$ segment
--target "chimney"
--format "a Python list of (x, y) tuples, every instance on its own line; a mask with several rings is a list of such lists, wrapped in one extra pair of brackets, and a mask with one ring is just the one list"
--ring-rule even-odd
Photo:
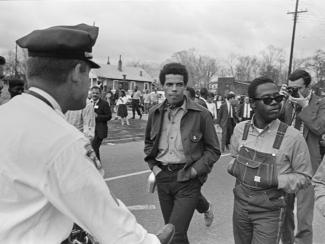
[(138, 74), (142, 77), (143, 76), (143, 72), (144, 71), (140, 70), (140, 74)]
[(122, 71), (122, 63), (121, 56), (120, 54), (120, 58), (118, 62), (118, 69), (121, 73)]
[(110, 60), (108, 55), (107, 62), (107, 64), (110, 65)]

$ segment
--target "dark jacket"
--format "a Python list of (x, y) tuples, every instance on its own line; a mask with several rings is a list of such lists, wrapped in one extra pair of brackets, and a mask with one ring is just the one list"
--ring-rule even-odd
[[(220, 158), (220, 149), (218, 140), (211, 116), (210, 112), (189, 99), (187, 98), (186, 109), (180, 123), (182, 124), (180, 126), (182, 142), (186, 159), (186, 163), (183, 169), (179, 170), (177, 178), (178, 181), (186, 181), (190, 179), (191, 167), (192, 167), (197, 171), (199, 179), (203, 183), (206, 179), (214, 164)], [(156, 105), (150, 110), (145, 135), (145, 146), (144, 151), (146, 155), (145, 159), (151, 170), (155, 164), (159, 167), (159, 162), (154, 159), (158, 153), (158, 147), (162, 126), (166, 101), (164, 103)]]
[[(321, 135), (325, 133), (325, 100), (313, 94), (312, 95), (308, 106), (303, 109), (297, 116), (303, 121), (304, 125), (303, 135), (305, 139), (308, 146), (311, 158), (311, 161), (313, 169), (313, 174), (316, 171), (321, 161), (320, 147), (319, 142), (321, 138)], [(283, 121), (288, 124), (291, 124), (293, 112), (293, 107), (291, 102), (288, 99), (284, 104), (280, 118)]]
[[(221, 106), (219, 110), (219, 112), (217, 116), (217, 120), (216, 123), (220, 125), (221, 128), (226, 128), (228, 123), (229, 113), (227, 105), (227, 102), (224, 102)], [(231, 105), (229, 106), (232, 106), (233, 116), (233, 118), (236, 124), (239, 120), (236, 113), (236, 109), (235, 106)]]
[(95, 119), (96, 123), (95, 128), (95, 136), (96, 134), (99, 138), (103, 139), (107, 137), (108, 131), (107, 123), (111, 118), (112, 117), (110, 107), (107, 101), (104, 100), (100, 98), (97, 104), (98, 108), (94, 107), (94, 110), (97, 115)]

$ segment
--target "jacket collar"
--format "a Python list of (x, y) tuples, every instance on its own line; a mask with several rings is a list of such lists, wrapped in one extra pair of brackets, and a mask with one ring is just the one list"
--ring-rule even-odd
[[(186, 99), (186, 110), (203, 111), (204, 108), (198, 105), (197, 103), (190, 99), (186, 96), (184, 94), (184, 99)], [(157, 106), (154, 110), (154, 112), (158, 112), (156, 111), (162, 112), (164, 109), (166, 105), (167, 101), (167, 99), (164, 99), (166, 100), (162, 103), (158, 105)]]

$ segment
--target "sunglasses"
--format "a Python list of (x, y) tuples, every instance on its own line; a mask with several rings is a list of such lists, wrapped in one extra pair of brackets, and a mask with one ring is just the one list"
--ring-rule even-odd
[(258, 98), (254, 98), (254, 100), (262, 100), (265, 105), (269, 105), (271, 104), (273, 100), (277, 102), (278, 103), (282, 102), (284, 98), (284, 96), (282, 95), (277, 95), (279, 96), (272, 97)]

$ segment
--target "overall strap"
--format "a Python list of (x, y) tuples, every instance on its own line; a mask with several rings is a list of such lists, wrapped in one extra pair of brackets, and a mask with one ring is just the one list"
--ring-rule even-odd
[(282, 122), (280, 122), (280, 124), (278, 128), (277, 132), (273, 146), (274, 147), (272, 148), (279, 149), (281, 145), (285, 134), (288, 127), (288, 125), (286, 123)]
[(248, 136), (249, 130), (251, 124), (249, 120), (245, 125), (243, 134), (242, 139), (242, 140), (246, 140)]
[(31, 90), (27, 90), (26, 92), (25, 90), (25, 93), (33, 96), (39, 99), (45, 103), (53, 109), (54, 109), (54, 108), (50, 102), (45, 98), (41, 95)]

